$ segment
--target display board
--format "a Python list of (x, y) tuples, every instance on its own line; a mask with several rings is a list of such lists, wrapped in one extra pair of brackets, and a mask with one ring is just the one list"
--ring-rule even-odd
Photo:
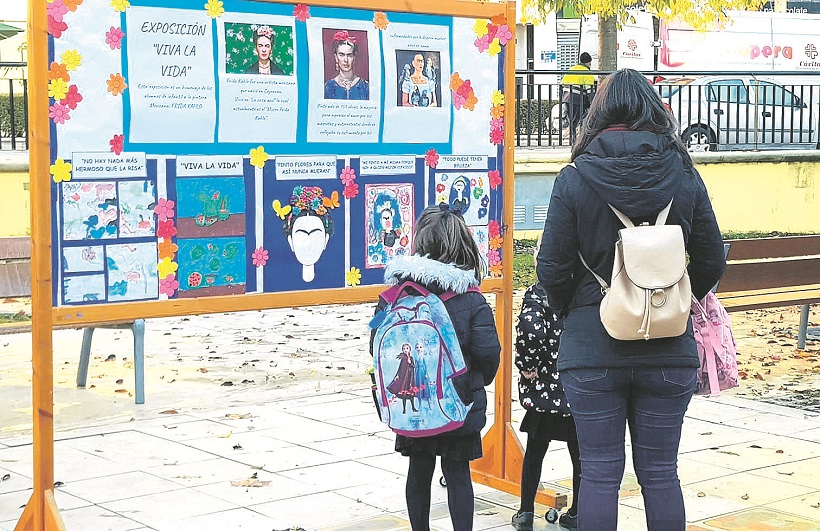
[[(287, 305), (298, 303), (303, 292), (381, 285), (385, 263), (393, 256), (411, 253), (414, 220), (427, 205), (445, 203), (461, 210), (479, 246), (489, 278), (501, 278), (506, 257), (503, 247), (505, 108), (504, 54), (515, 27), (498, 6), (495, 17), (483, 18), (273, 2), (178, 0), (171, 9), (163, 0), (125, 0), (73, 2), (55, 0), (48, 4), (52, 233), (53, 306), (67, 309), (57, 315), (97, 320), (92, 311), (71, 311), (76, 307), (289, 293)], [(132, 306), (140, 317), (166, 312), (147, 305)], [(197, 312), (208, 306), (201, 300)]]

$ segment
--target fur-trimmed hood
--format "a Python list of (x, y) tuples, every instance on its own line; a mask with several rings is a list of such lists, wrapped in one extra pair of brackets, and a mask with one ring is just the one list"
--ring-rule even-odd
[(396, 284), (403, 280), (409, 279), (427, 287), (435, 286), (445, 291), (452, 291), (458, 294), (466, 293), (471, 286), (478, 286), (479, 282), (472, 271), (467, 271), (459, 268), (454, 264), (445, 264), (424, 256), (416, 255), (397, 256), (390, 260), (385, 267), (384, 278), (385, 284), (392, 285)]

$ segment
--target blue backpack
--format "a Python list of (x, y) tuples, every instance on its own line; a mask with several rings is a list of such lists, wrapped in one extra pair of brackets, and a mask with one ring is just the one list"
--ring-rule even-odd
[[(462, 426), (470, 407), (461, 400), (453, 384), (453, 378), (466, 373), (467, 369), (454, 327), (443, 302), (457, 295), (450, 290), (437, 296), (418, 284), (408, 281), (382, 292), (380, 296), (387, 304), (370, 322), (370, 327), (375, 330), (373, 338), (373, 384), (374, 397), (381, 420), (398, 434), (410, 437), (424, 437), (452, 431)], [(480, 291), (473, 286), (469, 291)]]

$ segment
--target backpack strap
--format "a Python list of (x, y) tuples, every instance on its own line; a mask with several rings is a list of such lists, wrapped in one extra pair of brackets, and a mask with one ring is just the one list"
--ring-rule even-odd
[[(445, 302), (450, 299), (460, 294), (453, 291), (449, 290), (440, 294), (439, 297), (442, 302)], [(478, 286), (470, 286), (465, 293), (474, 292), (478, 293), (482, 293)]]
[(578, 249), (578, 255), (581, 261), (584, 266), (595, 278), (601, 286), (601, 290), (603, 294), (606, 294), (609, 289), (609, 285), (605, 282), (603, 278), (598, 275), (587, 263)]
[[(656, 219), (655, 225), (665, 225), (672, 206), (673, 198), (667, 205), (658, 215)], [(608, 205), (618, 218), (625, 227), (630, 228), (634, 227), (634, 223), (625, 215), (610, 204)]]
[[(380, 296), (384, 301), (390, 304), (394, 304), (408, 289), (418, 292), (421, 296), (426, 297), (432, 293), (421, 285), (412, 281), (406, 281), (393, 286), (382, 292)], [(448, 290), (437, 296), (444, 302), (459, 294), (451, 290)], [(473, 292), (482, 293), (479, 287), (475, 286), (470, 286), (466, 292)]]

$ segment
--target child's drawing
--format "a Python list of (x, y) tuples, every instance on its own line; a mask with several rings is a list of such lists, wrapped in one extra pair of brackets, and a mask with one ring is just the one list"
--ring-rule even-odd
[(106, 247), (108, 278), (108, 299), (110, 302), (158, 298), (158, 280), (156, 242), (130, 244), (110, 245)]
[(222, 238), (178, 240), (179, 250), (178, 258), (180, 266), (179, 271), (180, 297), (193, 297), (244, 293), (246, 280), (247, 258), (245, 238), (229, 237)]
[(120, 211), (119, 230), (120, 237), (125, 238), (151, 236), (155, 235), (155, 218), (153, 209), (156, 203), (154, 185), (152, 181), (146, 180), (139, 181), (124, 181), (118, 183), (118, 195)]
[(80, 247), (63, 247), (62, 267), (64, 272), (68, 273), (79, 272), (102, 272), (104, 268), (104, 254), (102, 246), (84, 246)]
[(413, 198), (413, 184), (401, 184), (365, 185), (365, 199), (366, 247), (367, 251), (366, 260), (366, 268), (372, 268), (383, 267), (390, 258), (397, 255), (408, 255), (412, 253), (412, 236), (414, 219)]
[(467, 225), (487, 225), (489, 220), (490, 193), (488, 173), (467, 172), (469, 173), (440, 173), (435, 176), (435, 204), (447, 203), (451, 209), (460, 211)]
[(105, 300), (105, 277), (100, 273), (99, 275), (90, 275), (68, 276), (63, 279), (63, 297), (64, 303), (101, 302)]
[(116, 182), (86, 182), (62, 182), (63, 234), (63, 240), (109, 239), (117, 237), (118, 219), (118, 207)]
[(489, 232), (487, 226), (468, 226), (469, 229), (477, 245), (479, 252), (479, 256), (482, 261), (485, 274), (489, 271), (488, 252), (489, 254)]
[(180, 178), (176, 180), (178, 213), (178, 234), (180, 238), (234, 236), (243, 236), (245, 232), (245, 195), (244, 180), (240, 178), (210, 177), (212, 178)]

